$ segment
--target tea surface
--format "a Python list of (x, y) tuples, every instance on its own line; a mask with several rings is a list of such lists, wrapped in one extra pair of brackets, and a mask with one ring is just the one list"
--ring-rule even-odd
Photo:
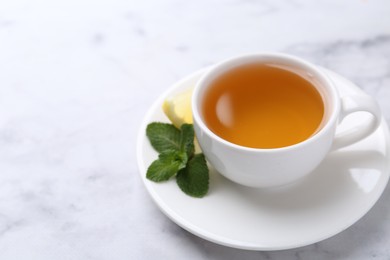
[(253, 148), (278, 148), (292, 145), (303, 141), (315, 133), (321, 123), (324, 112), (324, 104), (318, 91), (310, 82), (298, 74), (288, 70), (264, 64), (250, 64), (233, 69), (224, 74), (213, 81), (206, 92), (202, 107), (202, 112), (205, 123), (215, 134), (232, 143)]

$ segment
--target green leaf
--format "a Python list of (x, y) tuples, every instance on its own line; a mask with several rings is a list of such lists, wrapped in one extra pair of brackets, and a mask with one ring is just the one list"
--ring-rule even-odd
[(181, 127), (181, 138), (180, 142), (181, 146), (181, 151), (186, 151), (189, 158), (193, 155), (195, 151), (194, 142), (194, 129), (192, 124), (183, 124)]
[(197, 154), (188, 162), (187, 166), (179, 171), (176, 176), (178, 185), (182, 191), (191, 196), (200, 198), (207, 194), (209, 186), (209, 172), (205, 158), (203, 154)]
[(157, 122), (153, 122), (148, 125), (146, 130), (146, 134), (150, 141), (150, 142), (154, 149), (160, 153), (162, 153), (168, 150), (174, 150), (181, 151), (181, 131), (171, 124)]
[(173, 150), (169, 150), (160, 154), (158, 159), (153, 162), (149, 167), (147, 171), (146, 177), (150, 180), (157, 182), (165, 181), (177, 174), (178, 171), (186, 167), (186, 165), (188, 160), (187, 153)]

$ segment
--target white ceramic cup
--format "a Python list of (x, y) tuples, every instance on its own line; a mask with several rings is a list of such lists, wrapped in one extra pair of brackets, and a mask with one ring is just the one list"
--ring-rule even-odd
[[(291, 183), (300, 179), (314, 170), (331, 150), (340, 148), (356, 142), (370, 135), (380, 125), (381, 115), (380, 110), (374, 99), (367, 95), (360, 95), (348, 96), (340, 98), (337, 88), (324, 72), (314, 65), (294, 56), (277, 53), (262, 53), (236, 57), (217, 64), (205, 73), (195, 86), (192, 99), (192, 107), (195, 133), (201, 148), (207, 159), (215, 168), (218, 172), (234, 182), (251, 187), (273, 187)], [(310, 81), (319, 92), (324, 102), (324, 118), (319, 131), (304, 141), (293, 145), (280, 148), (266, 149), (249, 148), (235, 144), (223, 139), (211, 131), (204, 122), (201, 108), (205, 93), (214, 79), (239, 66), (253, 63), (261, 63), (281, 67), (296, 73)], [(361, 122), (360, 126), (339, 133), (335, 136), (337, 126), (341, 120), (348, 115), (360, 111), (365, 111), (372, 114), (372, 119)], [(244, 85), (242, 91), (246, 91)]]

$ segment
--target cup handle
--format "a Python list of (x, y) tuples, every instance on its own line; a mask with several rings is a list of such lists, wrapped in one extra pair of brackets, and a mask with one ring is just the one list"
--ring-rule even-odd
[(341, 132), (341, 133), (336, 134), (332, 147), (332, 150), (336, 150), (354, 143), (358, 141), (363, 139), (371, 134), (377, 129), (380, 124), (381, 120), (381, 111), (376, 101), (371, 97), (367, 95), (352, 95), (350, 96), (342, 97), (341, 100), (340, 122), (346, 117), (351, 114), (355, 112), (367, 112), (371, 114), (372, 118), (367, 122), (363, 122), (358, 126), (352, 128)]

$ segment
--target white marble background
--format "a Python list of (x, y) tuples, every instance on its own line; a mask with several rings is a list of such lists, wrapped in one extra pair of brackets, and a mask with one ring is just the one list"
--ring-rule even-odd
[(227, 1), (131, 0), (0, 0), (0, 260), (89, 259), (93, 260), (148, 259), (390, 259), (390, 188), (386, 190), (381, 199), (363, 219), (339, 235), (319, 243), (297, 249), (275, 252), (255, 252), (232, 249), (203, 240), (181, 229), (161, 213), (152, 201), (141, 183), (136, 163), (136, 138), (139, 125), (148, 108), (161, 93), (174, 82), (193, 71), (233, 55), (259, 51), (282, 51), (295, 54), (334, 70), (358, 83), (364, 90), (378, 99), (388, 123), (390, 123), (390, 2), (386, 0), (323, 0), (319, 1), (299, 0), (231, 0)]

